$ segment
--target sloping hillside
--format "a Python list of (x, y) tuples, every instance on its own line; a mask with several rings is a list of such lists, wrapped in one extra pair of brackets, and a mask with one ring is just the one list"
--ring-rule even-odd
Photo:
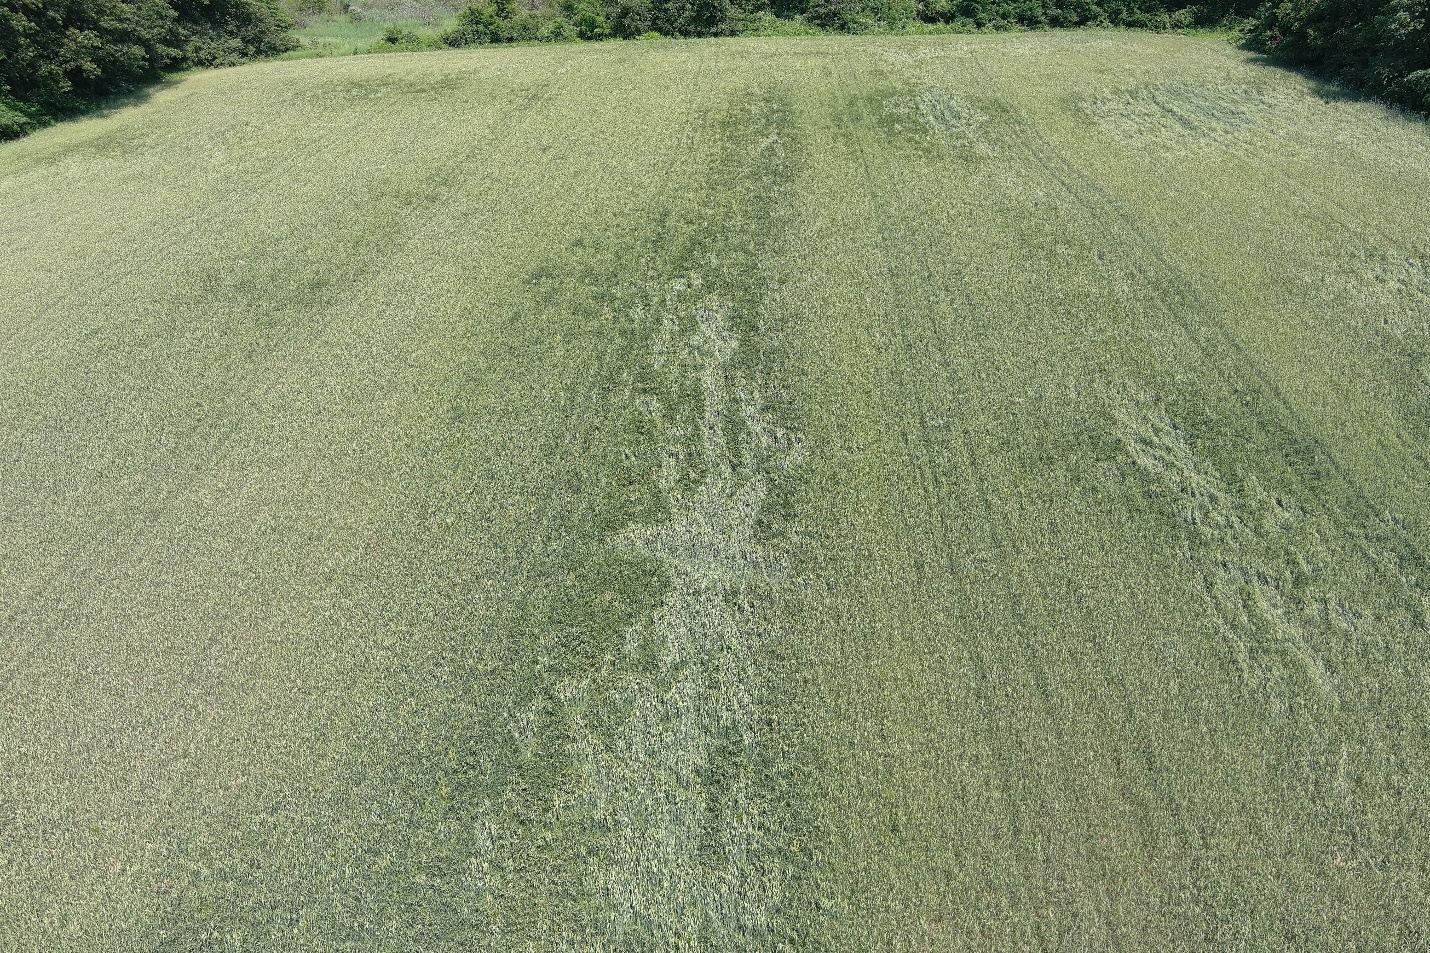
[(1430, 127), (1361, 103), (1322, 100), (1307, 82), (1209, 40), (1088, 33), (619, 43), (271, 63), (187, 76), (137, 105), (0, 146), (0, 948), (19, 950), (803, 950), (1420, 949), (1430, 936), (1430, 646)]

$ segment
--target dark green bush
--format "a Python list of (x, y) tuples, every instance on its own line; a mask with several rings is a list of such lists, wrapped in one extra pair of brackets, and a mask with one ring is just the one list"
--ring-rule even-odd
[(608, 19), (613, 36), (624, 38), (642, 38), (657, 33), (654, 26), (653, 3), (649, 0), (618, 0), (608, 5)]
[(767, 10), (746, 15), (739, 24), (738, 33), (745, 36), (806, 36), (822, 32), (802, 17), (779, 18)]
[(960, 30), (1066, 27), (1090, 25), (1172, 30), (1239, 22), (1250, 14), (1252, 4), (1263, 0), (1209, 0), (1193, 7), (1163, 0), (521, 0), (479, 0), (461, 11), (454, 26), (443, 36), (453, 46), (537, 40), (635, 38), (650, 35), (681, 37), (763, 34), (792, 35), (817, 31), (858, 32), (905, 29), (924, 23)]
[(576, 37), (583, 40), (597, 40), (604, 39), (612, 35), (611, 25), (608, 20), (604, 3), (600, 0), (568, 0), (563, 6)]
[(0, 140), (22, 135), (38, 124), (39, 116), (35, 107), (20, 103), (11, 98), (0, 87)]
[(870, 30), (895, 28), (913, 23), (918, 19), (918, 7), (915, 0), (811, 0), (804, 16), (810, 23), (827, 30), (838, 32), (865, 32)]
[(1262, 9), (1251, 31), (1252, 44), (1291, 63), (1313, 68), (1333, 78), (1393, 102), (1420, 110), (1430, 110), (1430, 3), (1425, 0), (1288, 0)]
[(422, 33), (408, 27), (394, 24), (385, 28), (382, 38), (372, 47), (367, 50), (373, 52), (398, 51), (412, 52), (438, 50), (448, 45), (441, 37)]
[(534, 8), (518, 4), (511, 0), (480, 0), (460, 10), (453, 26), (442, 35), (442, 42), (450, 46), (461, 47), (492, 43), (537, 42), (558, 42), (579, 39), (600, 39), (608, 36), (598, 0), (580, 0), (581, 6), (569, 8), (546, 3)]
[(272, 0), (0, 0), (0, 137), (11, 137), (88, 107), (107, 96), (155, 78), (169, 70), (193, 66), (225, 65), (292, 49), (291, 18)]
[(442, 35), (443, 42), (450, 46), (461, 47), (499, 42), (502, 28), (495, 5), (487, 0), (466, 6), (457, 14), (455, 25)]

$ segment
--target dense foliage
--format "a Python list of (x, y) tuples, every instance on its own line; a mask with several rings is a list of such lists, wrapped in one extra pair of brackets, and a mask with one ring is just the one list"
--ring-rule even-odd
[(666, 36), (687, 37), (812, 30), (859, 32), (930, 25), (959, 30), (1057, 27), (1092, 25), (1166, 29), (1215, 24), (1250, 14), (1250, 0), (1217, 0), (1193, 6), (1177, 0), (530, 0), (479, 0), (460, 12), (456, 23), (442, 38), (450, 45), (573, 38), (636, 37), (655, 32)]
[(1161, 30), (1219, 26), (1244, 32), (1258, 48), (1295, 64), (1311, 66), (1338, 80), (1411, 108), (1430, 110), (1430, 0), (1293, 0), (1258, 4), (1256, 0), (1210, 0), (1192, 5), (1182, 0), (477, 0), (458, 14), (456, 23), (439, 38), (447, 45), (661, 35), (683, 37), (812, 31), (855, 32), (917, 28), (961, 31), (1096, 26), (1115, 26)]
[(1420, 110), (1430, 110), (1430, 3), (1425, 0), (1289, 0), (1263, 10), (1255, 25), (1254, 40), (1264, 49), (1299, 64), (1310, 66), (1335, 78), (1392, 101)]
[(0, 0), (0, 138), (13, 136), (169, 70), (189, 66), (224, 65), (292, 48), (291, 19), (275, 0)]

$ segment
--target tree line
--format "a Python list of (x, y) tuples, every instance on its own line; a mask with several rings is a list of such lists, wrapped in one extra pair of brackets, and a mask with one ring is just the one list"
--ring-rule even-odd
[(1183, 29), (1243, 20), (1250, 12), (1250, 0), (1208, 0), (1198, 7), (1161, 0), (523, 0), (477, 0), (459, 13), (457, 24), (441, 37), (447, 45), (573, 38), (585, 39), (630, 38), (653, 34), (675, 37), (699, 37), (778, 33), (821, 32), (854, 33), (930, 28), (956, 32), (1086, 26), (1090, 25), (1153, 29)]
[(961, 31), (1098, 26), (1164, 30), (1218, 28), (1239, 33), (1250, 47), (1292, 64), (1306, 66), (1389, 102), (1430, 112), (1430, 0), (1208, 0), (1188, 6), (1183, 0), (528, 0), (477, 0), (459, 14), (457, 24), (440, 38), (447, 45), (571, 39), (631, 38), (652, 33), (689, 37), (801, 31), (862, 32), (930, 27)]

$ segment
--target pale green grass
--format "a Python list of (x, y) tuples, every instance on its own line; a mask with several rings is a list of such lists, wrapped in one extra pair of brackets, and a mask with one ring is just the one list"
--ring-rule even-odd
[(0, 147), (0, 751), (0, 947), (19, 950), (617, 950), (1424, 949), (1430, 936), (1430, 714), (1427, 648), (1430, 427), (1430, 132), (1424, 123), (1336, 99), (1213, 40), (1089, 32), (985, 37), (807, 38), (570, 46), (272, 63), (183, 77), (141, 104)]
[(412, 31), (422, 38), (434, 40), (449, 26), (453, 17), (444, 11), (430, 19), (372, 14), (356, 21), (347, 16), (333, 15), (303, 17), (294, 33), (299, 43), (297, 48), (276, 58), (282, 60), (317, 58), (383, 51), (382, 40), (387, 29), (394, 26)]
[(367, 3), (352, 3), (353, 14), (331, 12), (320, 14), (300, 13), (295, 16), (297, 25), (294, 33), (301, 46), (279, 58), (284, 60), (346, 55), (385, 50), (381, 41), (386, 30), (394, 26), (413, 31), (425, 40), (434, 41), (454, 22), (456, 13), (466, 5), (460, 0), (368, 0)]

